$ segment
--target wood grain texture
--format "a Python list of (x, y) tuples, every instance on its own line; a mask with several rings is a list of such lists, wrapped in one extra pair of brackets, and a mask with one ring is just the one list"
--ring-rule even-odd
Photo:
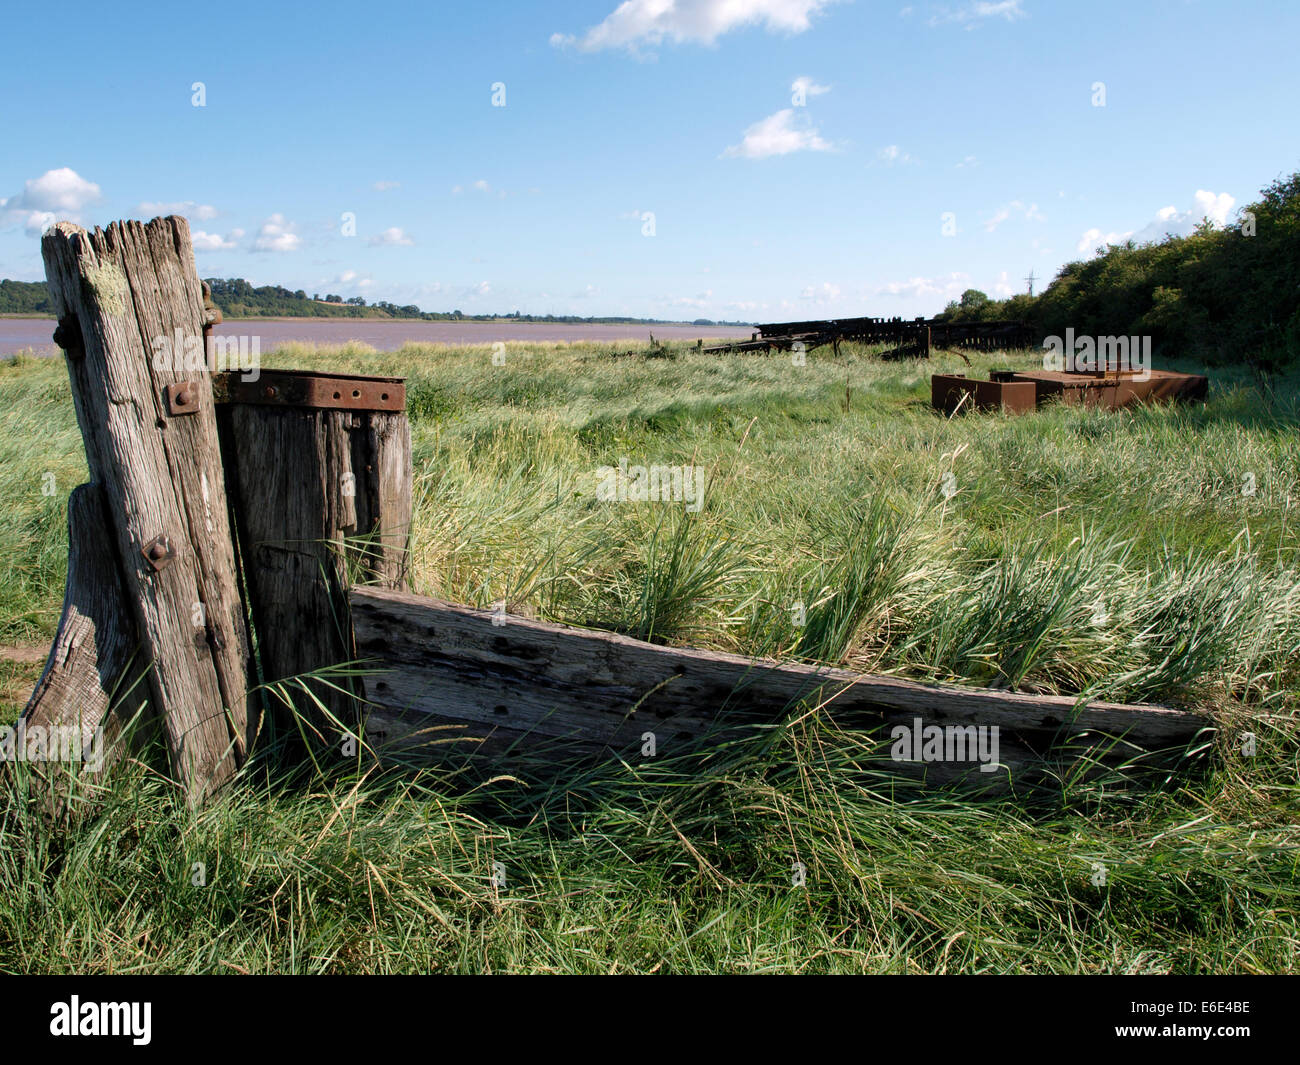
[(104, 728), (105, 767), (121, 753), (117, 741), (124, 723), (149, 697), (135, 653), (137, 642), (112, 542), (103, 534), (109, 523), (100, 485), (83, 484), (72, 491), (68, 505), (69, 559), (64, 602), (55, 638), (43, 672), (21, 716), (28, 726), (75, 727), (81, 730), (83, 750), (91, 746), (96, 729)]
[(434, 725), (458, 724), (465, 736), (486, 741), (495, 748), (521, 741), (567, 741), (626, 753), (639, 745), (643, 731), (656, 731), (661, 752), (667, 741), (690, 741), (717, 728), (720, 719), (778, 721), (796, 706), (828, 704), (837, 720), (890, 725), (922, 719), (926, 725), (996, 725), (1006, 732), (1003, 760), (1027, 761), (1080, 737), (1122, 736), (1142, 749), (1184, 748), (1207, 722), (1195, 713), (1158, 706), (1138, 706), (916, 683), (902, 679), (650, 644), (611, 633), (590, 631), (511, 616), (494, 625), (492, 613), (392, 590), (357, 588), (350, 592), (358, 655), (382, 664), (386, 672), (365, 681), (376, 729), (392, 736)]
[[(248, 638), (237, 586), (210, 380), (206, 367), (185, 368), (184, 360), (154, 361), (163, 339), (202, 337), (203, 306), (187, 221), (172, 216), (147, 223), (123, 222), (92, 232), (61, 222), (42, 238), (42, 252), (51, 294), (60, 320), (75, 322), (82, 343), (67, 358), (73, 394), (92, 479), (102, 484), (125, 593), (150, 669), (149, 688), (166, 736), (174, 775), (194, 802), (232, 777), (247, 747)], [(198, 400), (198, 413), (170, 418), (162, 395), (166, 385), (187, 380)], [(143, 547), (160, 534), (169, 538), (177, 554), (171, 564), (156, 572), (142, 554)]]
[[(410, 429), (405, 414), (233, 404), (221, 408), (222, 429), (231, 468), (239, 542), (264, 678), (270, 682), (295, 677), (355, 659), (345, 589), (356, 581), (373, 581), (394, 588), (406, 581), (411, 503)], [(356, 685), (338, 681), (344, 692), (316, 679), (303, 682), (337, 720), (354, 720)], [(319, 726), (326, 725), (310, 697), (296, 696), (295, 705)]]

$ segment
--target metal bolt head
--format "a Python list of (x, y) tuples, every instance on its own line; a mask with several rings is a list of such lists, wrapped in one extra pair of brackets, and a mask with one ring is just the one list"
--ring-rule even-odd
[(175, 550), (169, 538), (164, 535), (160, 535), (152, 540), (142, 548), (141, 553), (153, 571), (158, 572), (170, 565), (175, 557)]

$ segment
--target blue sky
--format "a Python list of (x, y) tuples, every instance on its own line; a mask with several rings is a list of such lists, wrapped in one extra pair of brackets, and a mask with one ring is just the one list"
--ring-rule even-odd
[(126, 9), (100, 4), (26, 5), (8, 11), (0, 90), (7, 102), (0, 168), (0, 277), (40, 279), (39, 230), (56, 216), (91, 225), (173, 211), (189, 215), (200, 273), (445, 310), (757, 320), (933, 313), (969, 286), (1000, 296), (1021, 290), (1031, 269), (1043, 280), (1105, 241), (1187, 230), (1204, 216), (1227, 222), (1271, 180), (1300, 168), (1300, 3), (1191, 0), (951, 0), (945, 3), (834, 0), (583, 0), (550, 6), (489, 1), (472, 4), (135, 4)]

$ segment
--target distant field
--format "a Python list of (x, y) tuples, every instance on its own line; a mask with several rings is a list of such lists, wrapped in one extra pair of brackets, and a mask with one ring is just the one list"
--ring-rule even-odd
[[(1214, 371), (1207, 405), (1107, 413), (1056, 407), (1025, 416), (940, 417), (929, 408), (929, 373), (1035, 363), (1033, 352), (885, 364), (851, 344), (842, 356), (708, 356), (602, 343), (507, 343), (504, 365), (493, 365), (490, 346), (281, 347), (265, 365), (407, 376), (415, 462), (414, 580), (417, 592), (681, 644), (831, 662), (918, 678), (1204, 707), (1223, 727), (1205, 770), (1167, 780), (1061, 781), (1057, 789), (994, 799), (907, 790), (864, 763), (871, 743), (820, 711), (695, 760), (563, 768), (501, 764), (499, 779), (478, 786), (454, 772), (287, 779), (254, 773), (202, 813), (189, 813), (143, 769), (121, 772), (101, 811), (54, 834), (34, 833), (11, 796), (0, 814), (0, 971), (452, 971), (1285, 972), (1300, 964), (1300, 749), (1295, 734), (1300, 664), (1300, 375), (1261, 393), (1244, 371)], [(63, 597), (66, 496), (86, 471), (62, 362), (21, 359), (0, 366), (0, 645), (47, 644)], [(703, 505), (598, 502), (596, 470), (620, 462), (700, 467), (707, 479)], [(14, 719), (38, 666), (0, 660), (0, 723)], [(218, 871), (208, 890), (189, 885), (194, 861)], [(1257, 755), (1240, 754), (1243, 732), (1257, 735)], [(488, 880), (496, 861), (508, 870), (504, 889)], [(794, 862), (807, 868), (807, 886), (791, 886)]]

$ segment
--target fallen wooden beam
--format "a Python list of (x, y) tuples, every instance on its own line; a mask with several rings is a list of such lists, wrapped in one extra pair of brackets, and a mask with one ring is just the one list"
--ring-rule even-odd
[(778, 720), (796, 706), (828, 704), (837, 720), (893, 725), (921, 719), (925, 725), (997, 726), (1006, 732), (1003, 762), (1020, 765), (1081, 739), (1095, 749), (1120, 736), (1126, 751), (1184, 749), (1208, 722), (1198, 714), (1168, 707), (1130, 705), (918, 683), (897, 678), (651, 644), (619, 635), (492, 613), (399, 591), (365, 587), (349, 592), (358, 656), (383, 670), (366, 678), (366, 694), (371, 706), (368, 731), (385, 742), (435, 726), (429, 736), (444, 741), (455, 734), (497, 750), (521, 742), (564, 742), (628, 755), (641, 747), (645, 732), (654, 732), (659, 754), (715, 731), (721, 723)]

